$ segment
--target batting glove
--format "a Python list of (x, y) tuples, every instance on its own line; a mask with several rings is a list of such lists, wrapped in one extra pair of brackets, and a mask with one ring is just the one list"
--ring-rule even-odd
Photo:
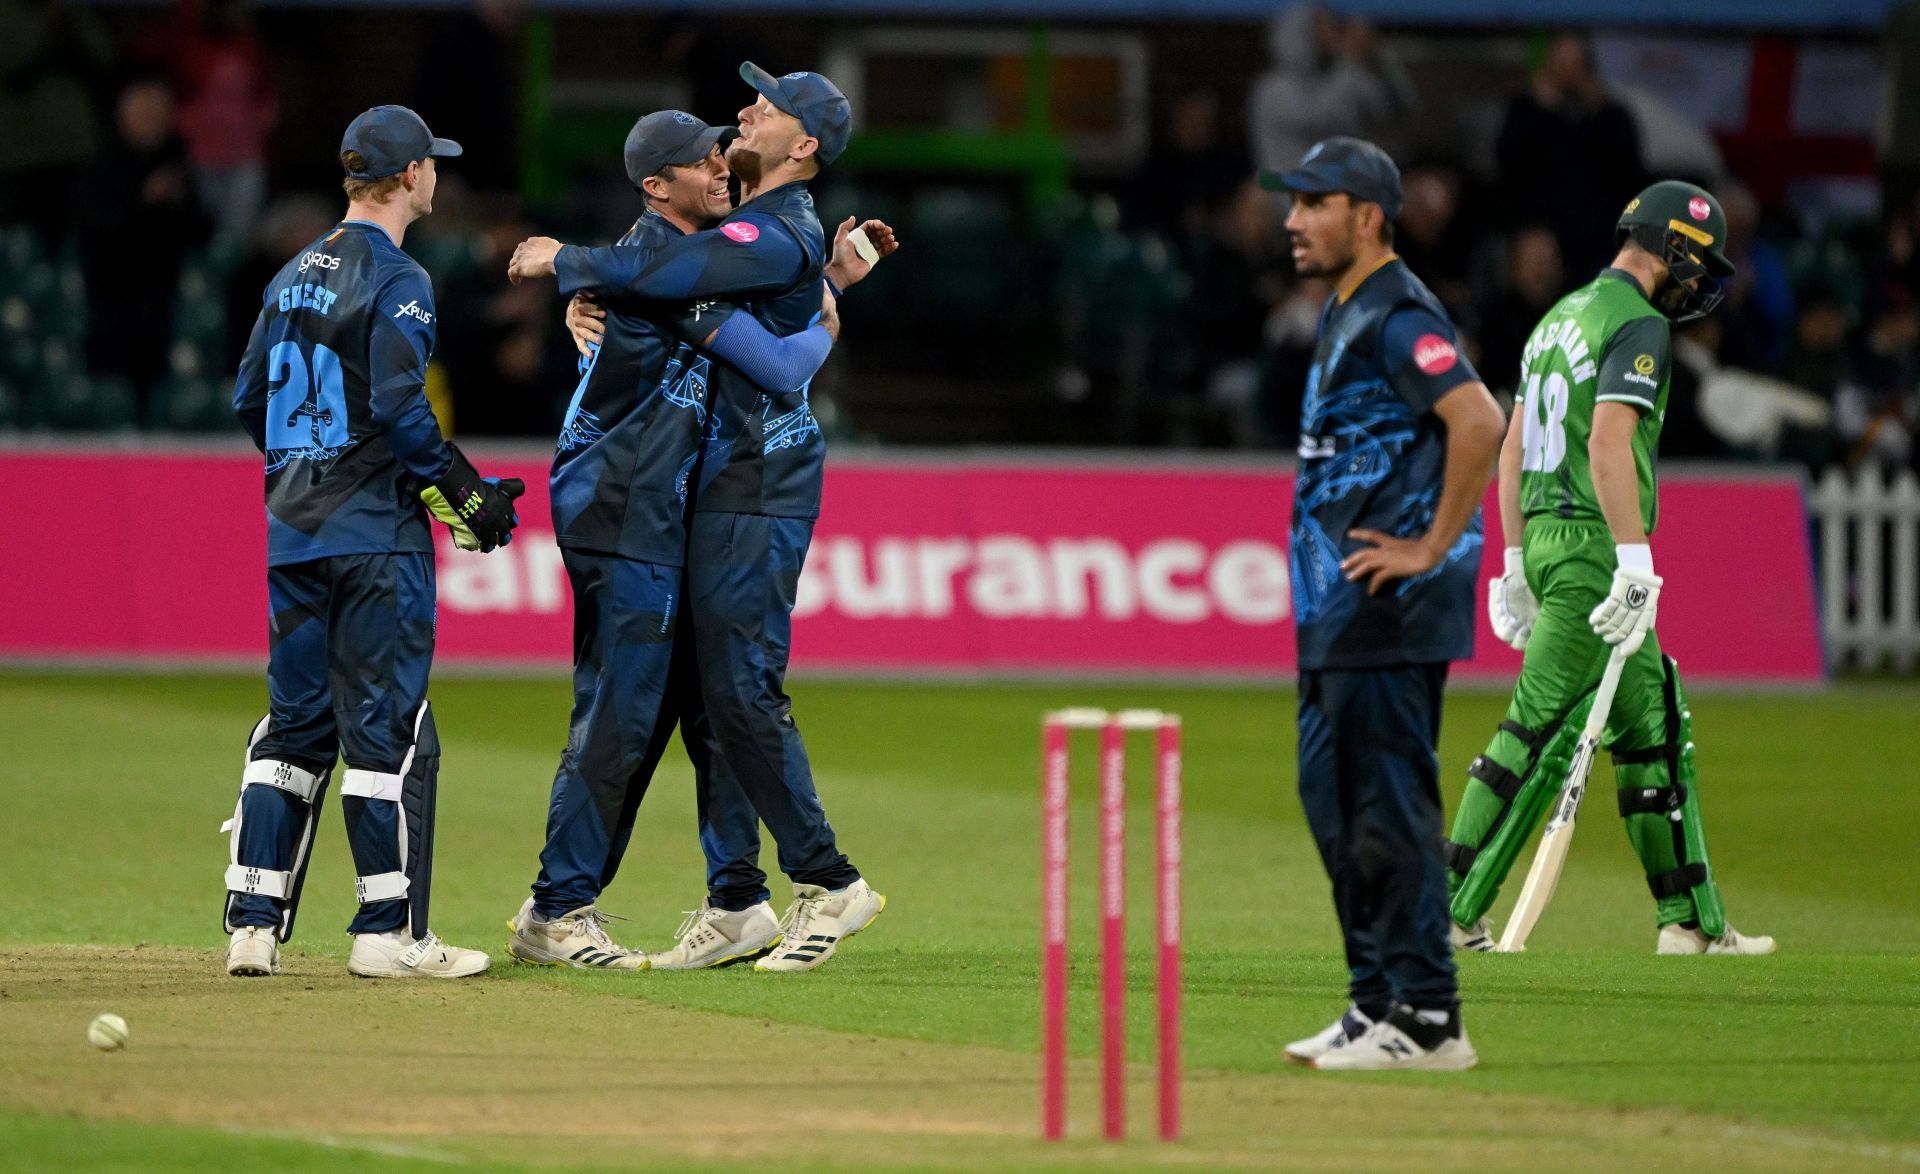
[(1663, 581), (1653, 570), (1650, 546), (1642, 544), (1616, 546), (1617, 567), (1609, 594), (1590, 614), (1589, 622), (1594, 631), (1608, 644), (1620, 646), (1625, 656), (1632, 656), (1638, 650), (1654, 626), (1658, 599)]
[(1522, 551), (1520, 547), (1509, 546), (1504, 549), (1504, 573), (1488, 581), (1488, 613), (1493, 631), (1500, 640), (1518, 651), (1524, 651), (1539, 612), (1539, 604), (1526, 581), (1522, 565)]
[(420, 490), (420, 500), (437, 519), (447, 525), (459, 549), (488, 552), (511, 542), (511, 533), (518, 522), (513, 500), (525, 493), (525, 483), (518, 478), (482, 478), (459, 449), (450, 445), (454, 460), (440, 480)]

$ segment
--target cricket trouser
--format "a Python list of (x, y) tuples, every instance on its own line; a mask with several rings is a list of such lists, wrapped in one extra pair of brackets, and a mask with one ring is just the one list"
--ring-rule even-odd
[(1436, 751), (1447, 664), (1435, 663), (1378, 668), (1302, 670), (1299, 699), (1299, 791), (1305, 815), (1331, 882), (1349, 968), (1352, 1001), (1373, 1019), (1381, 1018), (1398, 1002), (1429, 1010), (1452, 1006), (1459, 1000), (1448, 932), (1444, 868), (1437, 845), (1442, 820)]
[[(1613, 539), (1604, 523), (1536, 518), (1528, 521), (1522, 550), (1526, 578), (1540, 606), (1505, 720), (1474, 764), (1445, 849), (1453, 920), (1469, 926), (1489, 909), (1523, 845), (1554, 799), (1611, 648), (1592, 631), (1587, 617), (1609, 592), (1616, 563)], [(1723, 914), (1708, 863), (1694, 779), (1690, 716), (1675, 664), (1662, 655), (1656, 634), (1651, 632), (1623, 668), (1602, 741), (1613, 753), (1618, 808), (1656, 901), (1659, 925), (1696, 921), (1710, 934), (1722, 932)]]
[(797, 584), (814, 528), (810, 520), (731, 513), (695, 513), (689, 530), (688, 607), (710, 745), (709, 770), (699, 772), (702, 847), (708, 859), (709, 899), (715, 906), (737, 911), (767, 899), (766, 876), (758, 865), (759, 839), (755, 814), (775, 838), (781, 870), (794, 882), (838, 889), (859, 880), (859, 873), (839, 850), (815, 788), (806, 750), (784, 689)]
[(617, 871), (639, 807), (673, 724), (665, 702), (681, 612), (681, 568), (564, 548), (563, 558), (574, 596), (574, 697), (567, 744), (553, 781), (540, 874), (532, 889), (537, 911), (548, 919), (595, 902)]
[(325, 792), (337, 752), (345, 766), (340, 788), (361, 905), (349, 933), (386, 932), (410, 924), (416, 938), (427, 931), (439, 744), (425, 696), (434, 646), (435, 596), (433, 555), (424, 553), (340, 555), (269, 568), (270, 650), (268, 673), (271, 712), (255, 727), (233, 820), (225, 927), (271, 926), (284, 941), (290, 934)]

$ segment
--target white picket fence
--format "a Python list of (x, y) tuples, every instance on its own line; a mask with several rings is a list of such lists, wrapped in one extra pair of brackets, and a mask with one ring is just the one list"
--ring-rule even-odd
[(1818, 576), (1823, 629), (1831, 666), (1912, 673), (1920, 663), (1920, 479), (1905, 469), (1890, 477), (1872, 469), (1850, 474), (1833, 467), (1820, 476), (1809, 499), (1817, 531)]

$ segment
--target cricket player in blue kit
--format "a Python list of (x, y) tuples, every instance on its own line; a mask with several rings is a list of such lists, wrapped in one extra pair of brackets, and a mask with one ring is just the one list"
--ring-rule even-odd
[[(708, 386), (715, 358), (730, 363), (763, 385), (783, 391), (807, 383), (824, 360), (838, 326), (832, 298), (819, 284), (813, 306), (823, 322), (781, 339), (728, 303), (675, 304), (611, 294), (599, 308), (601, 331), (583, 353), (582, 374), (562, 425), (551, 480), (554, 525), (573, 590), (575, 610), (575, 701), (567, 747), (554, 781), (540, 874), (512, 926), (509, 953), (526, 962), (600, 969), (644, 970), (648, 956), (613, 942), (595, 903), (618, 870), (641, 801), (675, 722), (684, 720), (688, 751), (704, 771), (706, 742), (696, 687), (670, 691), (685, 593), (686, 510), (709, 412)], [(622, 248), (656, 248), (710, 224), (732, 211), (721, 144), (729, 129), (711, 127), (688, 113), (668, 109), (638, 120), (624, 147), (626, 171), (648, 208), (621, 240)]]
[(1461, 1024), (1442, 857), (1437, 745), (1448, 662), (1471, 655), (1482, 531), (1479, 511), (1505, 428), (1499, 409), (1457, 345), (1444, 307), (1392, 252), (1392, 222), (1403, 200), (1398, 169), (1380, 148), (1358, 139), (1333, 138), (1315, 145), (1292, 172), (1262, 172), (1261, 185), (1292, 194), (1286, 223), (1298, 272), (1332, 284), (1304, 397), (1290, 552), (1299, 659), (1299, 788), (1306, 817), (1330, 878), (1350, 973), (1351, 1007), (1322, 1033), (1287, 1045), (1287, 1059), (1325, 1069), (1469, 1069), (1478, 1059)]
[[(679, 945), (653, 961), (660, 968), (701, 966), (744, 955), (755, 942), (774, 946), (755, 968), (785, 972), (816, 968), (878, 915), (885, 903), (840, 851), (817, 794), (784, 684), (797, 583), (820, 504), (825, 445), (803, 386), (771, 393), (727, 364), (716, 364), (709, 396), (711, 415), (699, 463), (687, 555), (688, 610), (693, 630), (692, 656), (709, 736), (708, 768), (700, 773), (701, 838), (708, 865), (708, 897), (683, 926)], [(843, 150), (852, 128), (848, 101), (825, 77), (804, 71), (776, 78), (747, 63), (741, 73), (761, 97), (740, 113), (740, 134), (726, 160), (740, 179), (742, 204), (715, 230), (648, 247), (577, 248), (536, 237), (517, 249), (512, 270), (519, 277), (559, 276), (561, 290), (678, 302), (723, 298), (750, 305), (752, 314), (779, 336), (803, 331), (819, 312), (819, 287), (828, 262), (826, 242), (805, 183)], [(758, 817), (772, 833), (795, 896), (784, 917), (774, 920), (758, 858)]]
[(481, 478), (459, 450), (443, 440), (422, 389), (435, 338), (434, 300), (428, 276), (399, 246), (409, 224), (432, 211), (437, 159), (460, 155), (457, 143), (435, 137), (412, 110), (384, 105), (356, 117), (341, 142), (349, 214), (339, 225), (287, 263), (269, 285), (236, 381), (234, 409), (265, 456), (270, 618), (269, 713), (253, 729), (231, 832), (225, 915), (230, 975), (276, 974), (279, 944), (290, 936), (335, 754), (345, 761), (341, 792), (361, 908), (351, 924), (350, 972), (367, 977), (463, 977), (486, 969), (486, 954), (441, 943), (428, 927), (439, 743), (426, 693), (434, 640), (435, 578), (428, 510), (447, 523), (463, 549), (491, 550), (510, 541), (521, 482)]

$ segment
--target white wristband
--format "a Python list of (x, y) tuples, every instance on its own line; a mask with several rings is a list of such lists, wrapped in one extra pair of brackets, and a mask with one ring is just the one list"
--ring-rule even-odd
[(1615, 546), (1618, 570), (1638, 572), (1650, 576), (1654, 574), (1651, 546), (1647, 544), (1625, 544)]
[(1507, 575), (1524, 575), (1522, 547), (1517, 546), (1505, 546), (1504, 551), (1504, 570)]

